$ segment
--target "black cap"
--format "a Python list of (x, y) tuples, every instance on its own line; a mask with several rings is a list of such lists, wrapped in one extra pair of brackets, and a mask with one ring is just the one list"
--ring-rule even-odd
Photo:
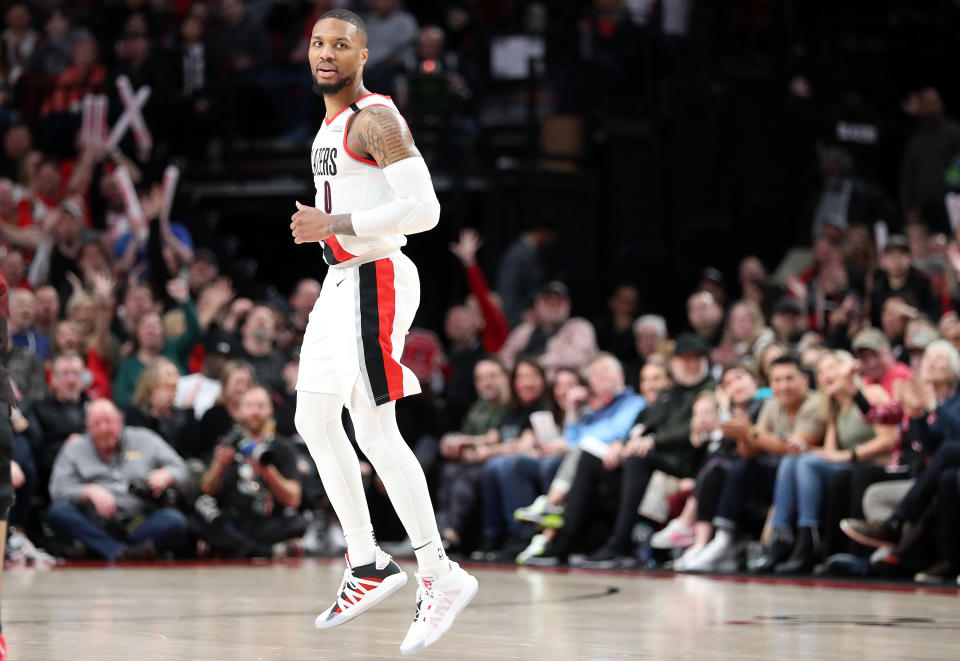
[(772, 311), (772, 314), (786, 314), (803, 315), (803, 307), (800, 302), (788, 296), (784, 296), (778, 300)]
[(681, 335), (677, 339), (673, 354), (675, 356), (692, 353), (698, 354), (702, 356), (709, 356), (709, 348), (702, 338), (695, 334), (691, 333), (686, 333)]
[(889, 237), (884, 247), (884, 252), (891, 250), (900, 250), (910, 252), (910, 245), (908, 240), (904, 235), (894, 234)]
[(724, 285), (724, 277), (721, 271), (714, 267), (706, 267), (701, 274), (701, 280), (708, 280), (721, 285)]
[(209, 337), (204, 341), (204, 348), (207, 355), (213, 354), (230, 355), (233, 353), (232, 347), (229, 341), (221, 335), (217, 334)]
[(544, 285), (538, 292), (537, 297), (552, 294), (558, 295), (569, 299), (570, 295), (569, 290), (565, 284), (559, 281), (551, 281)]
[(218, 268), (218, 260), (216, 254), (211, 249), (202, 247), (195, 250), (194, 257), (195, 260), (202, 260), (207, 262), (216, 268)]

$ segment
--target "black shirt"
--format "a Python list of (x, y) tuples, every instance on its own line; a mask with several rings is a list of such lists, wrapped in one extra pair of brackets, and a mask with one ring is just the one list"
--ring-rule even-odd
[[(222, 510), (229, 516), (248, 518), (252, 517), (269, 518), (283, 516), (285, 507), (277, 502), (270, 488), (262, 476), (258, 474), (248, 460), (238, 452), (233, 462), (226, 469), (219, 498)], [(278, 437), (271, 443), (273, 454), (272, 463), (284, 477), (290, 479), (299, 479), (297, 468), (297, 458), (289, 439)]]

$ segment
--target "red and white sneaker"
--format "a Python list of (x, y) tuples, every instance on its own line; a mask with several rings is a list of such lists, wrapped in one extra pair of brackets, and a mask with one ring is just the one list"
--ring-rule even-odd
[(4, 636), (0, 633), (0, 661), (6, 661), (8, 657), (7, 652), (7, 645)]
[(416, 614), (400, 649), (403, 655), (415, 653), (434, 643), (449, 630), (457, 616), (470, 602), (478, 590), (478, 581), (455, 562), (450, 561), (451, 572), (441, 578), (425, 572), (416, 574), (418, 585)]
[(375, 562), (356, 567), (351, 566), (349, 556), (345, 555), (347, 563), (336, 601), (315, 619), (315, 627), (319, 629), (330, 628), (344, 623), (359, 615), (397, 591), (407, 583), (408, 577), (392, 559), (389, 555), (378, 548)]

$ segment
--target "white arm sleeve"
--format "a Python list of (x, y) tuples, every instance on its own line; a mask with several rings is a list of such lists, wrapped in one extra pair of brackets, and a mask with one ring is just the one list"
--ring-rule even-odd
[(382, 171), (388, 183), (397, 195), (398, 199), (364, 211), (352, 212), (351, 217), (354, 231), (357, 237), (400, 233), (411, 234), (426, 231), (436, 226), (439, 220), (440, 208), (425, 161), (421, 156), (404, 159), (385, 167)]

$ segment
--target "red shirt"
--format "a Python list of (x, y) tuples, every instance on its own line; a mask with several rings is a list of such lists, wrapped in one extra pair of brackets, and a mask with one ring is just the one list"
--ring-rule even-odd
[(865, 376), (861, 377), (865, 383), (869, 385), (875, 383), (879, 385), (892, 397), (894, 397), (893, 389), (895, 383), (912, 378), (913, 372), (906, 364), (897, 361), (883, 376), (880, 380), (875, 382)]

